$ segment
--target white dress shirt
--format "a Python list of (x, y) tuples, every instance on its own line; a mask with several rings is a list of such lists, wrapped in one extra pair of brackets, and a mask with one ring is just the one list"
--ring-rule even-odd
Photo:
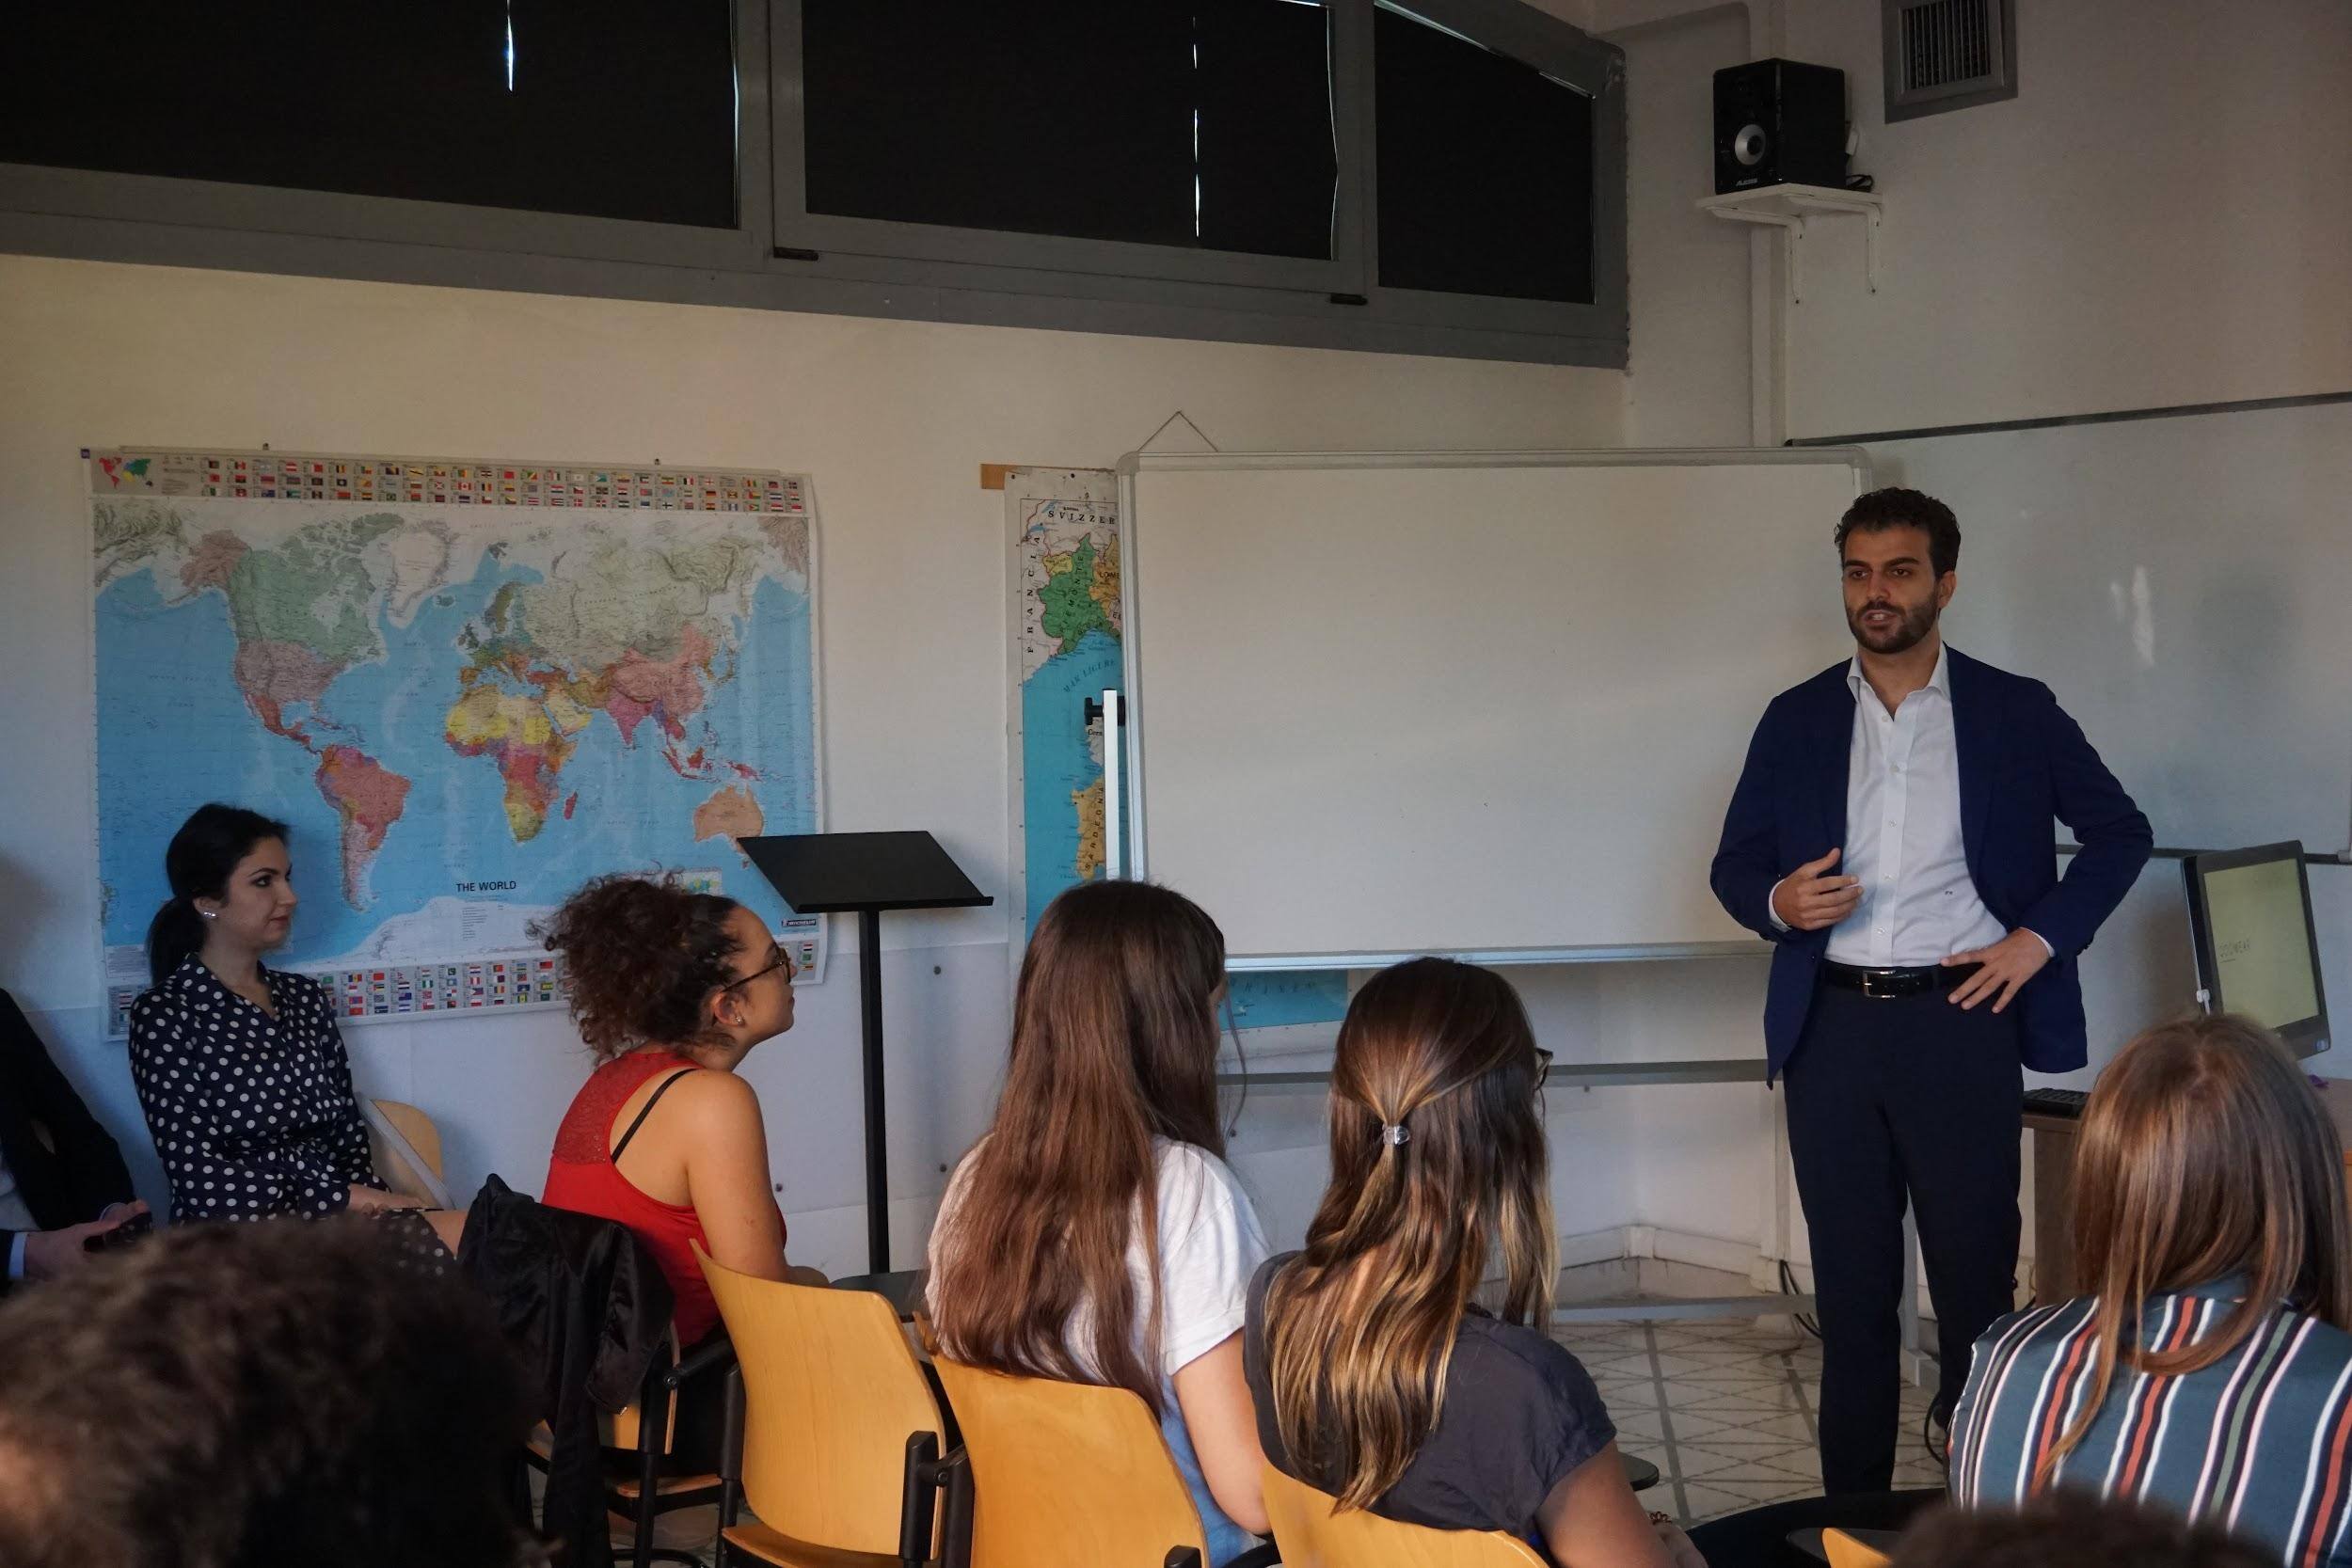
[(1825, 956), (1830, 961), (1862, 968), (1931, 967), (1956, 953), (1991, 946), (2010, 933), (1983, 904), (1967, 868), (1961, 818), (1958, 759), (1947, 654), (1940, 651), (1930, 682), (1889, 711), (1869, 684), (1857, 658), (1850, 663), (1847, 679), (1855, 700), (1847, 784), (1846, 834), (1839, 863), (1829, 874), (1857, 878), (1862, 898), (1853, 911), (1831, 930)]

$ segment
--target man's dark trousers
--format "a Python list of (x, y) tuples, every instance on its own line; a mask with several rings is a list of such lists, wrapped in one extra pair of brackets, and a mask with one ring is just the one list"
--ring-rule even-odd
[(1888, 1489), (1898, 1444), (1905, 1193), (1915, 1210), (1921, 1255), (1938, 1325), (1942, 1408), (1949, 1415), (1966, 1380), (1973, 1342), (1994, 1320), (2012, 1309), (2018, 1243), (2022, 1078), (2015, 1011), (1993, 1014), (1989, 1001), (1964, 1011), (1938, 992), (1884, 1000), (1822, 984), (1785, 1074), (1790, 1148), (1810, 1238), (1823, 1359), (1819, 1423), (1823, 1489), (1830, 1496)]

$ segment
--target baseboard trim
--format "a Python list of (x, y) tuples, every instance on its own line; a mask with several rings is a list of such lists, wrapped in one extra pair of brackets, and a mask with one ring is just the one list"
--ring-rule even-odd
[(1641, 1256), (1632, 1250), (1632, 1226), (1619, 1226), (1597, 1230), (1560, 1237), (1558, 1264), (1564, 1269), (1621, 1260)]
[(1763, 1259), (1754, 1243), (1700, 1235), (1634, 1223), (1560, 1238), (1560, 1262), (1564, 1268), (1615, 1261), (1651, 1259), (1689, 1264), (1752, 1278), (1761, 1267), (1769, 1273), (1769, 1260)]
[[(1780, 1260), (1766, 1255), (1755, 1243), (1635, 1222), (1560, 1238), (1560, 1263), (1565, 1268), (1616, 1261), (1651, 1259), (1692, 1265), (1744, 1277), (1760, 1290), (1780, 1289)], [(1791, 1257), (1787, 1262), (1799, 1291), (1810, 1293), (1815, 1285), (1808, 1257)], [(2021, 1284), (2032, 1278), (2033, 1259), (2030, 1252), (2021, 1252), (2016, 1270)], [(1918, 1281), (1922, 1311), (1928, 1310), (1924, 1276)]]

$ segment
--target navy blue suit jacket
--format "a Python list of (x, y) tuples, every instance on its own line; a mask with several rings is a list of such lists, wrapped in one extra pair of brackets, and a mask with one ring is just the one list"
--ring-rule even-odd
[[(2151, 826), (2046, 686), (1947, 650), (1964, 854), (1975, 887), (1989, 911), (2010, 930), (2026, 927), (2049, 942), (2056, 956), (2016, 998), (2024, 1065), (2042, 1073), (2069, 1071), (2087, 1063), (2086, 1026), (2076, 960), (2135, 881), (2153, 845)], [(1855, 705), (1844, 662), (1775, 697), (1756, 729), (1728, 811), (1709, 880), (1720, 902), (1737, 921), (1776, 944), (1764, 1015), (1770, 1073), (1776, 1077), (1798, 1044), (1831, 932), (1781, 931), (1771, 919), (1770, 892), (1788, 873), (1845, 843), (1850, 749)], [(2062, 879), (2058, 875), (2054, 819), (2066, 823), (2082, 847)]]

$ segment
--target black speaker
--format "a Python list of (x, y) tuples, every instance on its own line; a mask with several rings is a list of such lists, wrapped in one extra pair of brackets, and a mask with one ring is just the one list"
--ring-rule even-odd
[(1718, 70), (1713, 78), (1716, 189), (1718, 195), (1782, 182), (1843, 187), (1846, 176), (1845, 76), (1838, 69), (1770, 58)]

